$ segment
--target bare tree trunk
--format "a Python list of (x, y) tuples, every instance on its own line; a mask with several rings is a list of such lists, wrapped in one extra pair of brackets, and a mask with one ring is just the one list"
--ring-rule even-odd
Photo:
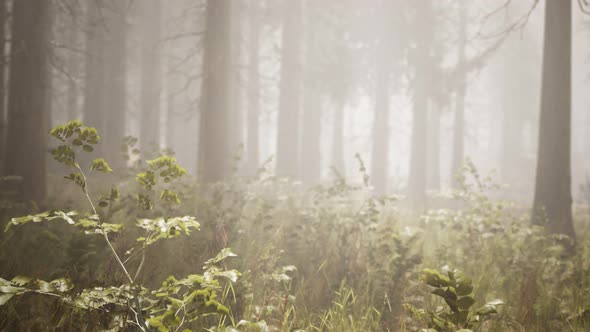
[(47, 44), (47, 35), (50, 30), (49, 21), (50, 6), (51, 2), (43, 0), (19, 0), (14, 2), (13, 9), (10, 88), (8, 106), (8, 122), (9, 124), (7, 142), (7, 173), (23, 176), (23, 195), (25, 200), (29, 200), (39, 204), (43, 204), (46, 196), (46, 163), (47, 129), (46, 91), (48, 87)]
[(6, 48), (7, 20), (8, 22), (7, 4), (7, 0), (0, 0), (0, 175), (4, 175), (6, 152), (7, 126), (6, 101), (7, 89), (8, 85), (6, 79), (6, 67), (7, 57), (5, 56)]
[(417, 46), (414, 55), (414, 66), (415, 70), (413, 104), (413, 111), (410, 164), (409, 171), (408, 195), (411, 205), (415, 208), (420, 209), (426, 206), (426, 174), (427, 130), (427, 123), (428, 103), (431, 93), (430, 79), (431, 73), (430, 44), (432, 41), (432, 32), (430, 24), (423, 24), (423, 22), (429, 22), (432, 17), (432, 5), (431, 0), (418, 0), (416, 3), (416, 17), (414, 18), (416, 26), (417, 42)]
[(253, 174), (257, 171), (259, 164), (259, 124), (260, 118), (259, 114), (260, 106), (260, 75), (259, 71), (260, 25), (260, 13), (259, 4), (256, 0), (249, 2), (249, 19), (248, 42), (249, 46), (248, 51), (249, 64), (248, 71), (248, 86), (247, 90), (248, 104), (247, 129), (247, 168), (249, 174)]
[(380, 16), (380, 36), (376, 50), (375, 69), (375, 99), (372, 132), (371, 170), (370, 175), (371, 183), (374, 188), (376, 194), (384, 194), (388, 191), (389, 149), (389, 140), (390, 96), (389, 92), (391, 83), (390, 75), (392, 56), (390, 41), (392, 27), (389, 23), (391, 19), (388, 14), (391, 13), (390, 6), (386, 6)]
[(110, 3), (113, 9), (106, 11), (108, 35), (107, 33), (108, 45), (105, 56), (106, 72), (103, 83), (105, 86), (104, 104), (105, 120), (105, 128), (103, 129), (104, 155), (108, 162), (118, 169), (124, 166), (121, 150), (126, 129), (126, 94), (127, 76), (126, 72), (127, 52), (127, 31), (126, 18), (129, 5), (128, 0), (122, 0)]
[(162, 4), (161, 0), (144, 0), (140, 2), (141, 10), (142, 51), (141, 58), (141, 81), (140, 102), (141, 108), (140, 137), (141, 149), (143, 156), (154, 149), (159, 151), (160, 133), (160, 120), (161, 74), (161, 60), (159, 43), (161, 35), (161, 19), (160, 15)]
[(279, 111), (278, 118), (277, 151), (276, 171), (278, 175), (283, 176), (297, 177), (299, 170), (299, 118), (301, 98), (301, 39), (300, 32), (302, 24), (301, 22), (302, 0), (283, 0), (283, 10), (284, 20), (282, 34), (282, 41), (280, 83)]
[[(107, 30), (100, 6), (100, 1), (93, 1), (88, 4), (87, 11), (87, 17), (88, 25), (86, 33), (86, 51), (85, 68), (83, 118), (86, 125), (97, 128), (100, 134), (105, 133), (106, 119), (105, 121), (106, 113), (104, 105), (105, 85), (104, 83), (105, 77), (104, 49), (106, 48), (106, 34)], [(103, 143), (95, 146), (95, 154), (103, 156)]]
[(453, 149), (450, 179), (451, 187), (458, 188), (457, 177), (461, 171), (462, 165), (464, 161), (464, 122), (466, 89), (466, 78), (467, 72), (460, 69), (465, 63), (466, 59), (466, 51), (467, 35), (466, 31), (467, 25), (467, 18), (466, 7), (462, 4), (460, 8), (459, 19), (458, 59), (457, 68), (460, 70), (457, 85), (457, 90), (455, 91), (453, 141)]
[(308, 6), (306, 9), (305, 34), (305, 61), (302, 94), (303, 92), (302, 130), (305, 134), (301, 138), (301, 178), (306, 184), (315, 185), (319, 183), (321, 179), (321, 150), (320, 146), (321, 136), (321, 132), (322, 96), (319, 90), (317, 71), (317, 65), (319, 58), (319, 52), (318, 37), (313, 30), (315, 15), (309, 11), (312, 9)]
[(201, 180), (205, 182), (213, 182), (225, 179), (231, 172), (231, 158), (229, 136), (229, 127), (230, 105), (227, 95), (229, 91), (230, 45), (230, 0), (209, 0), (207, 3), (204, 59), (203, 64), (203, 78), (201, 98), (199, 144), (199, 159), (198, 170)]
[(440, 110), (438, 105), (433, 105), (432, 100), (429, 112), (429, 117), (430, 129), (428, 135), (428, 143), (429, 147), (428, 160), (429, 171), (428, 178), (428, 189), (435, 190), (440, 190), (440, 135)]
[(532, 221), (536, 224), (544, 224), (547, 219), (547, 227), (550, 232), (564, 234), (576, 239), (572, 219), (571, 168), (570, 164), (571, 152), (571, 45), (572, 14), (571, 1), (546, 1), (545, 28), (542, 80), (542, 91), (538, 151), (536, 182)]
[(378, 61), (375, 97), (375, 103), (372, 135), (371, 172), (370, 174), (372, 186), (377, 194), (383, 194), (387, 192), (389, 160), (389, 110), (390, 106), (389, 99), (389, 72), (387, 68), (386, 62), (391, 60), (384, 54), (386, 50), (379, 49)]
[[(230, 114), (229, 118), (230, 152), (232, 156), (244, 157), (241, 155), (244, 142), (243, 113), (243, 91), (242, 70), (242, 35), (241, 22), (242, 18), (241, 11), (242, 2), (239, 0), (233, 0), (230, 5), (231, 24), (230, 33), (230, 44), (231, 52), (230, 67), (229, 71), (231, 76), (229, 89), (230, 101)], [(238, 160), (232, 159), (232, 167), (236, 167), (235, 171), (240, 171), (240, 165), (236, 164)]]
[(334, 116), (333, 144), (332, 157), (332, 166), (340, 175), (345, 176), (346, 174), (346, 169), (344, 159), (343, 143), (344, 127), (344, 108), (341, 103), (337, 103)]

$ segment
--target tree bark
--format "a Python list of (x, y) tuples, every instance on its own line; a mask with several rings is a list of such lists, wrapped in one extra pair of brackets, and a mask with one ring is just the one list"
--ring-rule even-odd
[(317, 15), (312, 12), (313, 8), (306, 7), (305, 36), (305, 50), (304, 59), (305, 65), (303, 69), (303, 89), (302, 130), (305, 134), (301, 138), (301, 178), (303, 182), (309, 185), (315, 185), (320, 183), (321, 179), (321, 137), (322, 93), (319, 89), (318, 78), (319, 44), (318, 38), (313, 29), (317, 24), (316, 19)]
[(50, 28), (49, 23), (50, 1), (40, 0), (19, 0), (14, 2), (13, 6), (11, 62), (10, 88), (8, 99), (8, 122), (9, 124), (7, 142), (7, 174), (23, 176), (23, 198), (40, 205), (44, 203), (46, 195), (46, 172), (47, 122), (48, 116), (45, 102), (46, 90), (48, 86), (47, 45), (47, 39)]
[(372, 140), (370, 180), (376, 194), (381, 195), (386, 193), (388, 188), (389, 152), (390, 147), (389, 141), (390, 135), (389, 130), (390, 104), (391, 66), (393, 60), (392, 53), (391, 40), (394, 29), (390, 23), (391, 22), (392, 4), (387, 5), (386, 3), (380, 16), (380, 35), (377, 41), (375, 59), (375, 100), (372, 130)]
[[(230, 139), (230, 152), (232, 157), (236, 156), (242, 158), (242, 154), (244, 142), (243, 113), (243, 96), (242, 65), (241, 61), (242, 57), (242, 39), (241, 22), (242, 18), (241, 11), (242, 2), (239, 0), (233, 0), (230, 5), (231, 24), (230, 31), (230, 45), (231, 51), (229, 72), (231, 76), (229, 89), (230, 101), (229, 131)], [(235, 171), (239, 172), (241, 167), (237, 164), (240, 160), (233, 158), (231, 166), (235, 168)]]
[(466, 58), (466, 53), (467, 35), (466, 31), (467, 25), (467, 18), (466, 7), (462, 4), (460, 8), (459, 19), (459, 25), (458, 56), (457, 67), (459, 71), (457, 82), (458, 85), (455, 91), (453, 141), (453, 150), (450, 179), (451, 187), (457, 189), (459, 185), (457, 176), (459, 176), (464, 162), (464, 118), (465, 110), (466, 88), (466, 78), (467, 72), (461, 69), (465, 66)]
[(297, 177), (299, 172), (299, 118), (301, 98), (301, 38), (300, 34), (301, 26), (301, 17), (302, 5), (301, 0), (283, 0), (283, 17), (282, 42), (280, 80), (280, 87), (277, 142), (277, 147), (276, 174), (282, 176)]
[[(83, 117), (85, 125), (97, 128), (101, 136), (105, 134), (104, 130), (106, 125), (106, 113), (104, 109), (105, 82), (105, 66), (104, 59), (106, 44), (106, 26), (99, 1), (92, 1), (88, 3), (87, 12), (87, 18), (88, 24), (86, 34), (86, 50), (84, 88), (84, 94)], [(95, 154), (103, 156), (104, 147), (102, 143), (95, 146)]]
[(346, 169), (344, 159), (343, 143), (344, 127), (344, 108), (341, 103), (337, 103), (334, 116), (333, 144), (332, 155), (332, 166), (341, 176), (346, 177)]
[(6, 79), (6, 64), (7, 58), (5, 55), (6, 44), (7, 24), (8, 19), (7, 8), (7, 0), (0, 0), (0, 175), (4, 175), (6, 154), (7, 127), (6, 98), (8, 85)]
[(160, 136), (160, 130), (161, 74), (161, 60), (159, 43), (161, 35), (161, 19), (160, 14), (162, 5), (161, 0), (144, 0), (140, 2), (141, 10), (142, 51), (141, 58), (141, 81), (140, 102), (141, 108), (140, 133), (141, 153), (145, 157), (151, 152), (159, 150)]
[(432, 100), (429, 112), (429, 117), (430, 129), (428, 135), (428, 143), (429, 147), (428, 160), (429, 171), (428, 178), (428, 189), (433, 190), (440, 190), (440, 181), (441, 183), (440, 174), (440, 133), (441, 119), (440, 110), (438, 105), (433, 105)]
[(229, 135), (229, 127), (230, 105), (227, 96), (229, 89), (229, 71), (231, 63), (230, 56), (230, 0), (208, 0), (206, 14), (206, 28), (204, 44), (205, 45), (203, 65), (203, 79), (201, 97), (199, 145), (199, 164), (198, 170), (200, 178), (205, 183), (223, 180), (231, 174), (231, 159)]
[(545, 28), (542, 79), (542, 92), (535, 191), (532, 215), (532, 223), (537, 224), (546, 224), (548, 231), (567, 235), (575, 239), (575, 235), (572, 218), (571, 169), (571, 46), (572, 13), (571, 1), (547, 1), (545, 11)]
[(432, 5), (431, 0), (416, 0), (416, 11), (414, 20), (416, 32), (416, 48), (413, 57), (415, 72), (414, 83), (412, 128), (411, 145), (411, 152), (409, 170), (408, 197), (411, 205), (416, 209), (421, 209), (427, 206), (426, 198), (427, 142), (427, 123), (428, 103), (431, 93), (431, 73), (430, 44), (432, 41), (432, 32), (430, 24), (423, 24), (423, 22), (430, 22), (432, 17)]
[(104, 157), (116, 169), (124, 168), (124, 162), (121, 148), (126, 129), (126, 96), (127, 76), (126, 72), (127, 52), (127, 26), (126, 22), (127, 12), (129, 5), (128, 0), (121, 0), (110, 3), (112, 9), (105, 11), (107, 26), (107, 37), (108, 45), (105, 49), (106, 76), (104, 78), (105, 91), (104, 97), (105, 127), (103, 130)]
[(258, 1), (251, 1), (249, 4), (250, 13), (249, 11), (248, 50), (248, 59), (249, 63), (248, 72), (248, 85), (247, 92), (248, 104), (247, 127), (247, 168), (249, 174), (255, 174), (259, 166), (259, 150), (260, 92), (259, 54), (260, 50), (260, 11)]
[(390, 106), (389, 97), (389, 74), (387, 62), (391, 60), (387, 57), (383, 46), (379, 48), (377, 71), (376, 74), (374, 117), (373, 119), (371, 165), (371, 169), (370, 178), (376, 194), (385, 194), (387, 191), (389, 160), (389, 130), (388, 126), (389, 122), (389, 110)]

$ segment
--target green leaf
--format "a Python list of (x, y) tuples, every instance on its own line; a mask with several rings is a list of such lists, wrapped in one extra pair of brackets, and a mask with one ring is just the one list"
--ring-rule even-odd
[(465, 310), (469, 310), (469, 309), (475, 302), (474, 298), (473, 298), (469, 296), (468, 296), (460, 298), (457, 302), (457, 305), (460, 309)]
[(422, 275), (421, 279), (429, 285), (435, 287), (445, 287), (450, 285), (450, 280), (439, 272), (435, 270), (429, 269), (424, 269)]
[(108, 164), (104, 159), (105, 158), (96, 158), (98, 159), (94, 159), (91, 165), (90, 170), (91, 171), (95, 170), (98, 171), (105, 173), (109, 173), (113, 171)]
[(229, 257), (237, 257), (237, 255), (232, 252), (230, 248), (224, 248), (216, 255), (217, 256), (206, 261), (204, 267), (203, 267), (205, 270), (213, 266), (223, 260)]
[(9, 294), (0, 294), (0, 306), (5, 304), (16, 294), (12, 293), (7, 293)]
[(90, 145), (84, 145), (83, 148), (84, 151), (89, 152), (91, 152), (95, 149)]
[(498, 313), (498, 308), (499, 306), (504, 304), (504, 302), (498, 299), (492, 301), (487, 303), (483, 306), (480, 308), (476, 310), (476, 314), (484, 316)]

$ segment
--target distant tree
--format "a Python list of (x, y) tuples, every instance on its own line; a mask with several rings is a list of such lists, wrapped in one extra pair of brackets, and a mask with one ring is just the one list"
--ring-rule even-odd
[(161, 38), (161, 18), (162, 4), (161, 0), (143, 0), (139, 3), (140, 9), (141, 43), (142, 47), (141, 54), (141, 75), (140, 98), (141, 111), (140, 120), (140, 132), (141, 152), (145, 153), (159, 146), (160, 136), (160, 120), (161, 82), (161, 64), (160, 47), (159, 43)]
[(232, 0), (230, 6), (230, 15), (231, 19), (230, 36), (230, 46), (231, 52), (229, 73), (230, 77), (229, 94), (230, 101), (229, 130), (230, 139), (229, 143), (230, 153), (234, 158), (231, 166), (238, 168), (234, 171), (239, 171), (241, 166), (237, 164), (240, 160), (236, 160), (235, 157), (242, 158), (242, 150), (244, 143), (244, 99), (243, 101), (244, 84), (242, 75), (243, 67), (242, 59), (244, 54), (243, 47), (242, 22), (244, 18), (242, 10), (246, 5), (240, 0)]
[(414, 16), (413, 20), (416, 46), (413, 53), (410, 54), (410, 60), (414, 71), (414, 75), (412, 84), (413, 92), (412, 100), (413, 104), (412, 119), (411, 154), (409, 168), (408, 196), (411, 203), (414, 207), (419, 208), (424, 207), (426, 203), (427, 139), (427, 116), (429, 99), (432, 92), (431, 82), (432, 64), (430, 47), (432, 42), (433, 28), (430, 24), (424, 24), (424, 22), (432, 22), (433, 16), (431, 0), (416, 0), (414, 7)]
[(279, 176), (299, 177), (299, 141), (300, 135), (299, 124), (302, 84), (301, 70), (302, 52), (301, 48), (302, 12), (302, 0), (283, 0), (283, 18), (281, 60), (279, 95), (278, 124), (276, 154), (276, 171)]
[(106, 75), (103, 82), (105, 86), (104, 102), (102, 111), (105, 112), (105, 127), (103, 131), (104, 153), (105, 158), (115, 167), (120, 168), (123, 164), (121, 148), (126, 131), (127, 75), (127, 17), (130, 6), (130, 0), (120, 0), (104, 3), (108, 6), (102, 13), (105, 17), (105, 29), (107, 29), (107, 45), (105, 48), (104, 61)]
[[(452, 147), (453, 145), (450, 178), (452, 188), (458, 188), (459, 184), (457, 180), (457, 176), (460, 171), (464, 161), (464, 140), (465, 104), (467, 88), (466, 81), (466, 75), (460, 75), (456, 83), (454, 98), (454, 125)], [(459, 10), (458, 38), (457, 49), (458, 66), (463, 66), (466, 61), (467, 33), (467, 9), (462, 1)]]
[(538, 149), (535, 192), (532, 215), (532, 223), (537, 224), (543, 224), (547, 221), (547, 228), (550, 232), (562, 234), (575, 238), (572, 216), (571, 171), (571, 75), (572, 1), (547, 1), (545, 5), (545, 24), (543, 58), (541, 104)]
[(395, 27), (393, 24), (400, 21), (399, 17), (395, 20), (390, 19), (394, 12), (392, 5), (387, 4), (378, 9), (378, 36), (375, 47), (374, 98), (372, 137), (371, 164), (371, 183), (374, 188), (376, 193), (383, 194), (387, 191), (390, 148), (390, 133), (389, 129), (391, 88), (393, 61), (393, 48)]
[(48, 39), (51, 2), (42, 0), (20, 0), (13, 3), (12, 20), (11, 56), (8, 104), (8, 124), (6, 174), (23, 176), (23, 198), (40, 204), (44, 203), (46, 192), (46, 168), (47, 126), (48, 116), (46, 106), (46, 90), (48, 86), (47, 46)]
[(231, 2), (227, 0), (208, 0), (207, 4), (203, 62), (203, 77), (201, 97), (200, 117), (198, 173), (201, 180), (205, 182), (215, 182), (226, 178), (231, 172), (231, 160), (229, 127), (230, 105), (227, 94), (229, 90), (229, 71), (231, 63), (230, 54), (230, 16)]
[[(84, 94), (83, 115), (84, 121), (87, 125), (97, 128), (100, 133), (105, 133), (106, 125), (105, 95), (106, 91), (105, 52), (107, 45), (107, 33), (108, 29), (102, 13), (102, 2), (98, 1), (90, 1), (86, 9), (86, 18), (87, 26), (85, 27), (86, 35), (86, 41), (84, 77)], [(104, 144), (100, 144), (96, 146), (96, 155), (103, 155)]]
[(6, 41), (8, 16), (7, 7), (7, 0), (0, 0), (0, 175), (4, 174), (6, 143), (7, 122), (6, 115), (5, 101), (7, 93), (7, 83), (5, 79), (6, 68), (7, 68), (6, 64), (7, 60), (5, 54)]
[(260, 22), (261, 16), (260, 3), (257, 1), (248, 1), (248, 51), (247, 92), (247, 142), (246, 146), (247, 150), (247, 173), (254, 174), (258, 168), (259, 164), (259, 146), (260, 96), (260, 67), (259, 63), (260, 49)]
[(305, 9), (304, 35), (303, 76), (302, 80), (303, 84), (302, 92), (303, 96), (302, 107), (302, 131), (306, 133), (301, 138), (301, 179), (308, 184), (317, 184), (321, 178), (321, 151), (319, 143), (321, 139), (322, 92), (320, 90), (320, 76), (321, 46), (320, 35), (318, 32), (319, 21), (317, 12), (319, 8), (307, 5)]

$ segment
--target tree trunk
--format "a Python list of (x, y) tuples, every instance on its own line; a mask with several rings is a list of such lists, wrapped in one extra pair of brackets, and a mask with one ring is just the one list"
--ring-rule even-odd
[[(85, 71), (84, 96), (83, 117), (85, 125), (97, 128), (102, 137), (105, 133), (106, 122), (105, 118), (106, 114), (104, 104), (105, 86), (104, 82), (105, 78), (104, 50), (106, 47), (106, 23), (101, 14), (100, 2), (93, 1), (88, 3), (87, 14), (87, 18), (88, 24), (86, 34), (86, 48)], [(99, 156), (104, 156), (103, 152), (104, 150), (103, 143), (95, 145), (95, 154)]]
[(457, 67), (459, 71), (458, 79), (455, 94), (455, 101), (453, 137), (453, 149), (450, 179), (451, 187), (457, 189), (459, 185), (457, 176), (459, 176), (464, 162), (464, 119), (465, 109), (466, 87), (466, 78), (467, 72), (463, 69), (466, 59), (466, 51), (467, 35), (466, 31), (467, 25), (467, 17), (466, 8), (463, 4), (460, 6), (459, 21), (459, 26), (458, 55)]
[(161, 35), (161, 0), (144, 0), (140, 2), (141, 10), (142, 51), (141, 58), (141, 80), (140, 103), (141, 107), (140, 134), (141, 152), (144, 157), (150, 152), (159, 150), (160, 134), (159, 130), (160, 126), (160, 107), (161, 85), (161, 62), (159, 42)]
[[(239, 0), (233, 0), (230, 5), (231, 7), (230, 11), (231, 19), (230, 36), (231, 60), (229, 72), (231, 76), (229, 90), (230, 88), (230, 114), (229, 118), (230, 152), (232, 156), (243, 157), (242, 154), (244, 141), (243, 136), (243, 102), (242, 98), (243, 94), (243, 84), (241, 72), (242, 70), (242, 51), (241, 10), (242, 2)], [(241, 167), (236, 163), (240, 161), (233, 158), (231, 166), (235, 168), (234, 171), (239, 172)]]
[(7, 174), (23, 176), (23, 199), (43, 205), (46, 195), (46, 178), (47, 114), (45, 102), (46, 91), (48, 87), (47, 44), (47, 35), (50, 31), (49, 20), (50, 6), (51, 2), (43, 0), (17, 0), (13, 5), (11, 64), (10, 85), (8, 107), (8, 122), (9, 124), (7, 142)]
[(311, 12), (312, 8), (308, 6), (306, 10), (305, 33), (305, 53), (304, 58), (305, 65), (303, 69), (304, 74), (302, 91), (303, 95), (302, 124), (302, 130), (305, 134), (301, 138), (301, 178), (303, 182), (309, 185), (316, 185), (320, 183), (321, 179), (321, 136), (322, 92), (319, 91), (318, 76), (317, 71), (319, 56), (319, 47), (318, 36), (314, 32), (313, 27), (317, 25), (315, 19), (318, 16)]
[(206, 14), (206, 28), (204, 44), (205, 46), (203, 64), (203, 79), (201, 97), (199, 144), (199, 163), (198, 171), (202, 182), (213, 182), (223, 180), (231, 174), (231, 159), (229, 135), (229, 127), (230, 105), (227, 95), (229, 91), (230, 47), (230, 0), (208, 0)]
[(107, 66), (103, 84), (105, 84), (104, 104), (105, 120), (105, 127), (103, 130), (104, 156), (108, 162), (112, 164), (113, 168), (118, 169), (124, 167), (124, 163), (121, 148), (126, 129), (126, 93), (127, 77), (126, 73), (127, 51), (127, 32), (126, 19), (129, 0), (121, 0), (112, 3), (112, 10), (104, 12), (107, 17), (108, 41), (108, 46), (106, 47), (105, 62)]
[(346, 177), (346, 169), (344, 159), (343, 143), (344, 127), (344, 108), (342, 103), (336, 103), (336, 107), (334, 117), (333, 141), (332, 160), (332, 166), (341, 176)]
[(282, 32), (282, 42), (280, 80), (280, 87), (277, 142), (277, 154), (276, 169), (277, 175), (284, 176), (297, 177), (299, 169), (299, 119), (301, 91), (301, 38), (300, 34), (301, 26), (301, 15), (302, 5), (301, 0), (283, 0), (284, 20)]
[(389, 159), (389, 131), (388, 127), (389, 123), (389, 73), (385, 62), (390, 61), (384, 53), (383, 47), (380, 47), (378, 58), (377, 76), (376, 83), (374, 116), (373, 120), (371, 166), (370, 178), (376, 194), (385, 194), (387, 191)]
[(431, 0), (418, 0), (417, 3), (415, 17), (417, 46), (414, 55), (413, 53), (414, 61), (415, 75), (413, 85), (414, 90), (413, 99), (413, 111), (411, 145), (411, 152), (409, 170), (408, 196), (411, 204), (414, 208), (419, 209), (426, 207), (426, 173), (427, 167), (426, 163), (427, 143), (427, 123), (428, 103), (431, 93), (431, 73), (430, 44), (432, 40), (432, 33), (431, 26), (422, 22), (429, 22), (432, 17)]
[(384, 7), (380, 17), (380, 37), (376, 46), (375, 73), (375, 100), (372, 130), (372, 143), (370, 180), (376, 194), (386, 194), (388, 187), (389, 153), (389, 129), (390, 97), (389, 93), (391, 82), (390, 75), (392, 56), (391, 40), (393, 29), (390, 23), (391, 19), (389, 14), (392, 13), (391, 5)]
[(6, 103), (5, 101), (7, 93), (7, 82), (5, 78), (7, 57), (5, 55), (6, 44), (7, 24), (8, 19), (7, 8), (7, 0), (0, 0), (0, 176), (5, 174), (6, 143), (7, 135), (7, 124)]
[(542, 79), (542, 90), (537, 165), (535, 193), (534, 197), (532, 222), (536, 224), (544, 224), (546, 219), (548, 231), (567, 235), (575, 239), (575, 235), (572, 218), (571, 169), (570, 163), (571, 127), (571, 44), (572, 14), (571, 1), (546, 1), (544, 48)]
[(249, 61), (248, 74), (248, 87), (247, 91), (248, 103), (247, 130), (247, 168), (249, 174), (255, 174), (259, 166), (259, 124), (260, 118), (259, 114), (260, 106), (260, 75), (259, 70), (260, 26), (259, 22), (260, 18), (260, 13), (259, 4), (254, 0), (249, 3), (250, 8), (248, 38), (248, 57)]
[(428, 160), (429, 171), (428, 178), (428, 189), (433, 190), (440, 190), (440, 141), (441, 143), (440, 136), (440, 110), (438, 105), (433, 105), (432, 100), (429, 112), (430, 131), (428, 135), (428, 143), (429, 147)]

